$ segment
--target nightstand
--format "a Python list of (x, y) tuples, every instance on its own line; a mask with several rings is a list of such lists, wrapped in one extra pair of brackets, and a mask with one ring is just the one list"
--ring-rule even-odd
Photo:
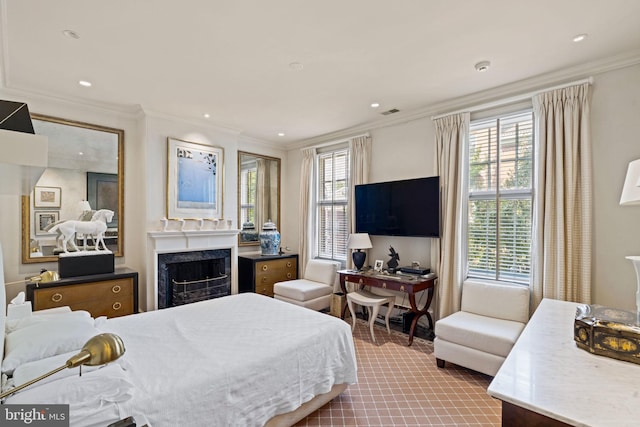
[(264, 256), (257, 254), (242, 255), (238, 257), (238, 273), (239, 280), (238, 285), (240, 293), (247, 292), (254, 292), (273, 297), (273, 285), (278, 282), (296, 279), (298, 278), (297, 268), (298, 258), (298, 254), (272, 255)]

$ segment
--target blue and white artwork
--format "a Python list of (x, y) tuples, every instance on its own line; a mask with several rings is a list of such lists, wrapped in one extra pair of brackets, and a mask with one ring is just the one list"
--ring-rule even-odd
[(178, 147), (176, 152), (177, 158), (177, 208), (216, 209), (216, 200), (217, 158), (216, 154), (199, 151), (190, 150)]
[(168, 138), (168, 180), (167, 203), (167, 218), (174, 219), (217, 219), (222, 217), (223, 148), (219, 147)]

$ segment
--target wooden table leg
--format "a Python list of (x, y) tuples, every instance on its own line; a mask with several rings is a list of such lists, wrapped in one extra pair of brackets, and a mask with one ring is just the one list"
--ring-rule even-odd
[[(340, 285), (343, 293), (345, 297), (345, 302), (346, 302), (347, 291), (346, 286), (345, 279), (344, 275), (340, 274), (339, 277)], [(341, 315), (341, 319), (344, 320), (348, 304), (345, 303), (343, 307)]]
[(415, 298), (415, 294), (411, 293), (409, 295), (409, 299), (411, 310), (415, 315), (411, 323), (409, 334), (409, 341), (408, 346), (411, 346), (416, 328), (418, 323), (419, 318), (423, 315), (426, 315), (428, 320), (430, 329), (433, 330), (433, 321), (431, 316), (428, 310), (430, 306), (433, 296), (433, 288), (427, 289), (428, 295), (425, 305), (422, 310), (418, 309)]

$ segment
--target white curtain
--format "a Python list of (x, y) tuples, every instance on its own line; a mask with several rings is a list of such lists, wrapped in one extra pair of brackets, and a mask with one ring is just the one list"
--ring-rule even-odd
[(463, 197), (465, 140), (469, 122), (469, 113), (463, 113), (439, 118), (434, 120), (435, 130), (435, 169), (440, 178), (441, 200), (441, 239), (432, 239), (431, 250), (432, 266), (437, 266), (438, 281), (437, 288), (438, 302), (435, 315), (436, 319), (442, 318), (460, 310), (461, 292), (464, 275), (464, 262), (463, 237), (465, 229), (463, 222), (465, 215), (466, 203)]
[(269, 207), (269, 201), (270, 197), (265, 197), (269, 194), (269, 176), (267, 172), (267, 160), (260, 158), (256, 159), (256, 198), (255, 203), (256, 207), (255, 211), (255, 229), (261, 231), (263, 225), (270, 216)]
[(300, 224), (298, 248), (299, 266), (299, 271), (303, 274), (311, 254), (312, 254), (313, 234), (312, 232), (313, 228), (312, 195), (314, 194), (312, 186), (314, 171), (314, 165), (316, 152), (315, 148), (302, 149), (302, 160), (300, 182), (300, 194), (299, 209), (301, 221)]
[[(361, 136), (351, 139), (349, 144), (351, 164), (350, 195), (348, 205), (348, 212), (350, 212), (348, 231), (355, 234), (355, 186), (361, 184), (365, 184), (369, 182), (369, 178), (372, 144), (372, 139), (367, 136)], [(346, 265), (351, 270), (354, 266), (350, 254), (348, 254)]]
[(534, 96), (533, 100), (539, 153), (536, 157), (537, 162), (534, 206), (532, 264), (532, 309), (536, 308), (543, 297), (590, 304), (591, 298), (592, 209), (592, 178), (589, 91), (589, 83), (551, 91)]

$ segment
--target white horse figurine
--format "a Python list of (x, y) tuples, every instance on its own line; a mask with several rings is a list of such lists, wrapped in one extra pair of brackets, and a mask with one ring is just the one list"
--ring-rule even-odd
[(68, 220), (57, 224), (48, 231), (53, 232), (59, 232), (63, 237), (62, 241), (63, 251), (68, 253), (67, 244), (68, 242), (73, 250), (79, 251), (73, 239), (76, 233), (93, 236), (96, 243), (95, 250), (100, 250), (100, 242), (105, 250), (108, 250), (104, 240), (104, 234), (107, 229), (107, 223), (113, 219), (114, 212), (106, 209), (102, 209), (95, 212), (90, 221)]

